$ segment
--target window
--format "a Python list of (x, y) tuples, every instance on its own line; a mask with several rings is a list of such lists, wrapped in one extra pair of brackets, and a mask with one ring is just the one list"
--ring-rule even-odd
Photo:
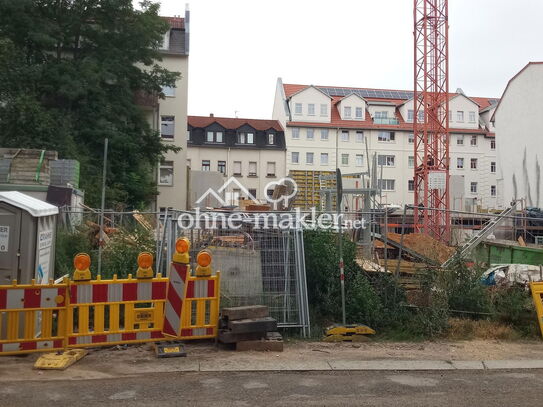
[(477, 146), (477, 135), (476, 137), (475, 135), (471, 137), (470, 144), (472, 146)]
[(162, 43), (159, 48), (164, 50), (168, 50), (169, 48), (170, 30), (169, 30), (163, 35), (163, 39)]
[(342, 154), (341, 157), (341, 164), (344, 165), (348, 165), (349, 163), (349, 154)]
[(173, 139), (174, 137), (175, 125), (175, 117), (173, 116), (161, 116), (161, 137), (167, 139)]
[(496, 196), (496, 185), (491, 185), (490, 188), (490, 195), (494, 197)]
[(307, 152), (306, 155), (306, 164), (313, 164), (314, 162), (314, 153), (312, 152)]
[(384, 191), (394, 191), (395, 189), (395, 180), (393, 179), (381, 179), (383, 180), (378, 180), (378, 188), (383, 190)]
[(209, 170), (210, 172), (210, 160), (202, 160), (202, 171), (208, 172)]
[(453, 120), (453, 113), (450, 109), (448, 113), (449, 118), (449, 122), (452, 122)]
[(386, 111), (378, 111), (376, 112), (375, 113), (375, 119), (387, 119), (388, 117), (388, 112)]
[(348, 142), (349, 140), (349, 131), (343, 130), (345, 131), (342, 131), (341, 137), (341, 141), (344, 142)]
[(347, 118), (351, 118), (352, 114), (352, 110), (350, 106), (345, 106), (344, 109), (344, 117)]
[(215, 142), (218, 143), (222, 143), (223, 141), (223, 132), (221, 131), (214, 132), (212, 131), (207, 131), (206, 140), (207, 142), (211, 142), (211, 143)]
[(492, 173), (496, 173), (496, 162), (491, 162), (490, 167), (490, 172)]
[(298, 115), (302, 115), (302, 104), (300, 103), (295, 103), (295, 114)]
[(221, 174), (226, 174), (226, 161), (218, 161), (218, 172), (223, 173)]
[(378, 133), (378, 141), (383, 142), (392, 142), (395, 140), (395, 136), (394, 132), (382, 132), (382, 131)]
[(329, 130), (327, 129), (321, 129), (320, 132), (320, 136), (321, 140), (328, 140), (329, 136)]
[(257, 194), (257, 190), (255, 189), (248, 189), (248, 192), (250, 196), (256, 198)]
[(413, 144), (414, 142), (414, 134), (408, 134), (408, 142), (409, 144)]
[(162, 92), (165, 97), (175, 97), (175, 87), (165, 86), (162, 87)]
[(464, 136), (462, 135), (458, 135), (456, 138), (457, 141), (457, 145), (464, 145)]
[(471, 123), (475, 123), (476, 121), (476, 115), (474, 111), (470, 111), (469, 114), (469, 122)]
[(357, 154), (356, 157), (356, 161), (355, 163), (357, 167), (359, 167), (363, 166), (363, 155), (361, 154)]
[(414, 168), (414, 156), (409, 156), (408, 159), (408, 168)]
[(315, 114), (315, 104), (308, 104), (308, 115), (314, 116)]
[(173, 186), (173, 177), (174, 165), (173, 161), (163, 161), (160, 163), (159, 170), (159, 179), (158, 183), (159, 185), (168, 186)]
[(408, 110), (408, 115), (407, 120), (408, 122), (412, 122), (414, 119), (414, 110), (410, 110), (412, 109)]
[(491, 150), (495, 150), (496, 148), (496, 144), (495, 139), (491, 139), (490, 142), (490, 146)]
[(464, 122), (464, 112), (462, 111), (457, 111), (457, 121), (460, 122)]
[(307, 140), (314, 140), (314, 129), (307, 129), (307, 131), (306, 136)]
[(275, 136), (274, 138), (275, 134), (273, 133), (268, 133), (268, 145), (272, 145), (275, 144)]
[(414, 180), (408, 180), (408, 191), (414, 191)]
[(291, 152), (291, 162), (294, 164), (298, 164), (299, 162), (299, 152)]
[(320, 107), (320, 116), (328, 116), (328, 108), (327, 104), (321, 104)]
[(233, 164), (233, 175), (241, 176), (242, 172), (242, 165), (241, 161), (234, 161)]
[(381, 166), (391, 167), (395, 166), (395, 156), (393, 155), (378, 155), (378, 165)]
[(271, 198), (273, 197), (274, 189), (268, 189), (266, 192), (268, 197)]
[(362, 107), (356, 107), (355, 111), (355, 115), (357, 119), (362, 119), (363, 117), (363, 111)]
[(471, 158), (470, 163), (470, 168), (473, 169), (477, 169), (477, 158)]
[(471, 182), (470, 187), (470, 192), (475, 194), (476, 192), (477, 194), (477, 187), (478, 183), (476, 182)]
[(254, 133), (248, 132), (240, 132), (239, 134), (238, 132), (238, 136), (237, 140), (238, 144), (254, 144)]
[(328, 163), (328, 153), (321, 153), (320, 157), (320, 161), (321, 165), (327, 165)]
[(419, 110), (418, 115), (417, 121), (421, 123), (423, 123), (425, 121), (424, 114), (424, 110)]
[(457, 158), (457, 169), (463, 169), (464, 167), (464, 158), (460, 157), (461, 158)]
[(248, 176), (252, 177), (256, 177), (257, 175), (257, 163), (255, 162), (249, 162)]
[(267, 162), (267, 176), (270, 177), (274, 177), (275, 175), (276, 170), (276, 166), (275, 162)]
[(300, 129), (298, 128), (292, 128), (292, 139), (298, 139), (300, 138), (299, 133), (300, 133)]
[(364, 132), (362, 131), (356, 131), (356, 142), (359, 143), (363, 143), (364, 141)]

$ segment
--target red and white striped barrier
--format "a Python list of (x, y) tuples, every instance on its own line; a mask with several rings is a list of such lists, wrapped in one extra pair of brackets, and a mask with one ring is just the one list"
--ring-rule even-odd
[(70, 304), (74, 305), (123, 302), (137, 302), (159, 300), (164, 300), (166, 297), (167, 281), (147, 282), (137, 281), (133, 282), (113, 283), (109, 282), (105, 283), (98, 282), (89, 283), (78, 283), (70, 286)]
[(173, 337), (177, 337), (181, 335), (181, 325), (183, 302), (185, 294), (185, 284), (189, 268), (189, 264), (174, 263), (172, 262), (169, 279), (164, 314), (164, 320), (162, 332), (165, 335)]
[[(187, 284), (186, 297), (186, 302), (191, 299), (214, 298), (215, 296), (215, 280), (210, 278), (190, 279)], [(189, 337), (196, 336), (200, 337), (214, 334), (214, 328), (210, 327), (200, 327), (198, 328), (185, 328), (181, 330), (180, 336), (185, 337)], [(189, 305), (196, 305), (196, 301)], [(188, 316), (187, 323), (190, 319), (190, 316)]]
[(153, 340), (162, 340), (165, 338), (161, 331), (157, 330), (155, 331), (146, 331), (122, 333), (106, 334), (87, 335), (69, 336), (68, 343), (69, 347), (73, 347), (93, 345), (99, 346), (100, 345), (114, 343), (122, 343), (141, 342)]
[(65, 303), (66, 287), (52, 288), (42, 288), (39, 286), (34, 286), (30, 288), (0, 288), (0, 310), (8, 310), (41, 309), (59, 308), (64, 307)]

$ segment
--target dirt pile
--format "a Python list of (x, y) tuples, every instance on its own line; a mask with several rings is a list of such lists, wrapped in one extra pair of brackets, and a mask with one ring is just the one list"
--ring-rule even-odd
[[(408, 248), (424, 256), (441, 264), (454, 254), (455, 249), (440, 242), (427, 235), (418, 233), (416, 234), (405, 234), (403, 240), (403, 245)], [(388, 233), (387, 238), (399, 243), (401, 240), (401, 235), (394, 233)]]

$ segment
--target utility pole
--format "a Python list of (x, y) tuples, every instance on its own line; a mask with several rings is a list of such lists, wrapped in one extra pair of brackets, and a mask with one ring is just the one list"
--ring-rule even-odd
[(98, 274), (101, 275), (102, 258), (102, 254), (104, 238), (104, 222), (105, 200), (106, 185), (107, 167), (108, 143), (108, 138), (105, 138), (103, 160), (102, 188), (101, 202), (100, 219), (99, 245), (98, 250), (99, 250), (98, 257)]

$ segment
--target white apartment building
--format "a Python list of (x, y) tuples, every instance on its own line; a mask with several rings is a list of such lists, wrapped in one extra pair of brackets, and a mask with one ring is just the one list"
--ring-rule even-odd
[(184, 17), (163, 17), (170, 25), (170, 29), (165, 33), (161, 50), (162, 58), (161, 65), (168, 70), (182, 73), (174, 87), (166, 87), (162, 89), (164, 97), (159, 99), (157, 95), (138, 95), (138, 103), (146, 110), (151, 127), (159, 132), (163, 143), (175, 145), (182, 148), (178, 153), (170, 152), (166, 153), (163, 161), (158, 164), (156, 173), (158, 189), (158, 195), (154, 205), (156, 210), (162, 210), (166, 208), (185, 209), (187, 200), (187, 168), (186, 159), (187, 143), (186, 139), (187, 119), (188, 79), (189, 31), (189, 11), (187, 10)]
[[(272, 195), (276, 183), (286, 176), (286, 162), (284, 130), (277, 120), (268, 120), (215, 117), (211, 116), (188, 116), (188, 137), (187, 162), (192, 172), (216, 172), (221, 174), (224, 182), (229, 184), (223, 192), (239, 198), (248, 198), (263, 202)], [(203, 192), (209, 188), (216, 189), (216, 185), (200, 185), (214, 178), (202, 177), (196, 181), (199, 185), (192, 186)], [(231, 178), (234, 177), (235, 182), (228, 182)]]
[[(287, 153), (287, 173), (292, 170), (334, 171), (337, 166), (344, 174), (368, 171), (368, 154), (371, 160), (376, 153), (379, 168), (382, 164), (382, 204), (400, 204), (413, 203), (414, 150), (413, 129), (413, 92), (406, 91), (285, 84), (278, 78), (273, 109), (273, 118), (279, 121), (285, 129)], [(450, 144), (450, 172), (452, 177), (451, 198), (451, 209), (472, 209), (476, 206), (491, 208), (497, 207), (496, 164), (496, 145), (491, 118), (498, 99), (467, 97), (460, 88), (456, 93), (450, 94), (449, 117), (451, 131)]]
[(541, 169), (543, 157), (543, 146), (541, 142), (541, 136), (543, 132), (543, 124), (541, 120), (541, 113), (543, 109), (543, 62), (530, 62), (508, 82), (507, 86), (493, 115), (496, 134), (500, 141), (498, 145), (498, 163), (499, 167), (498, 194), (502, 205), (507, 206), (512, 199), (524, 199), (526, 206), (543, 208), (543, 181), (541, 177)]

